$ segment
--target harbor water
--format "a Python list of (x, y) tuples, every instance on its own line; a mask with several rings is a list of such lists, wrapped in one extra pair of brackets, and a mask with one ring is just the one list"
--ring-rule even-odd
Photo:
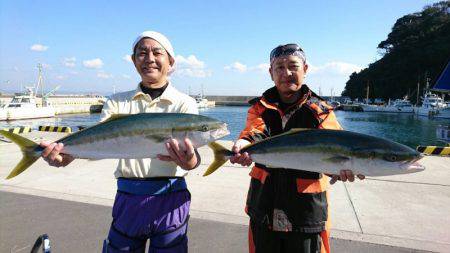
[[(363, 133), (392, 140), (409, 146), (414, 148), (419, 145), (444, 145), (436, 137), (436, 129), (438, 125), (450, 125), (450, 120), (442, 119), (429, 119), (425, 117), (409, 114), (370, 113), (364, 112), (359, 112), (337, 111), (336, 114), (338, 120), (345, 130)], [(96, 124), (100, 118), (100, 114), (71, 114), (67, 115), (59, 115), (54, 118), (49, 118), (29, 120), (5, 121), (0, 122), (0, 128), (7, 128), (19, 126), (31, 126), (35, 131), (40, 126), (70, 126), (76, 131), (79, 126), (90, 126)], [(201, 109), (200, 114), (215, 118), (227, 123), (231, 134), (223, 139), (227, 140), (234, 140), (238, 137), (240, 132), (245, 125), (248, 106), (224, 106), (213, 108)]]

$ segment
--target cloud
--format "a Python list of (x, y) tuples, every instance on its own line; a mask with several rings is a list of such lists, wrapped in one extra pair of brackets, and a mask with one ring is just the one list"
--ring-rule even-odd
[(186, 76), (202, 78), (206, 77), (211, 75), (211, 71), (206, 69), (206, 66), (204, 62), (199, 60), (195, 55), (190, 55), (186, 58), (181, 55), (176, 55), (175, 57), (175, 61), (176, 63), (174, 75), (182, 76)]
[(109, 74), (103, 71), (99, 71), (97, 74), (97, 77), (100, 78), (105, 79), (109, 79), (113, 77), (113, 75), (111, 74)]
[(122, 78), (127, 79), (131, 79), (131, 76), (124, 74), (122, 74)]
[(98, 69), (102, 68), (103, 64), (103, 61), (101, 59), (97, 58), (95, 59), (83, 61), (83, 65), (87, 68)]
[(360, 71), (362, 67), (350, 63), (335, 61), (323, 64), (325, 65), (316, 66), (310, 63), (308, 68), (306, 82), (312, 90), (318, 93), (321, 91), (323, 95), (329, 96), (333, 90), (333, 95), (338, 95), (344, 90), (345, 84), (348, 80), (351, 73)]
[(125, 57), (124, 55), (122, 59), (125, 61), (132, 63), (132, 60), (131, 55), (126, 54)]
[(36, 51), (41, 52), (45, 51), (50, 47), (39, 44), (35, 44), (33, 45), (29, 48), (33, 51)]
[(76, 59), (75, 57), (70, 57), (72, 58), (64, 58), (63, 61), (63, 65), (67, 67), (75, 67)]
[(362, 67), (349, 63), (334, 61), (336, 62), (330, 62), (320, 66), (309, 65), (308, 73), (313, 74), (323, 74), (323, 73), (339, 75), (349, 75), (354, 72), (359, 72), (362, 68)]
[(242, 73), (246, 72), (248, 68), (247, 67), (247, 66), (239, 62), (235, 62), (232, 64), (224, 67), (225, 70), (229, 70), (236, 71)]
[(56, 78), (54, 79), (62, 80), (66, 79), (66, 76), (62, 75), (58, 75), (54, 77)]
[(266, 63), (262, 63), (258, 65), (250, 68), (250, 70), (255, 70), (263, 72), (263, 73), (267, 73), (270, 67), (270, 64)]

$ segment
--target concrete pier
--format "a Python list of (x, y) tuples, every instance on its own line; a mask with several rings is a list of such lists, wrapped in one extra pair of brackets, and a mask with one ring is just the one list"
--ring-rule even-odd
[[(389, 250), (383, 252), (413, 252), (419, 251), (450, 252), (450, 157), (426, 157), (421, 161), (427, 168), (424, 172), (407, 175), (371, 178), (353, 183), (338, 182), (330, 188), (330, 209), (332, 224), (332, 236), (334, 240), (350, 242), (347, 250), (339, 252), (360, 252), (351, 249), (358, 243), (365, 243), (381, 247), (389, 246)], [(61, 200), (66, 200), (110, 207), (113, 203), (116, 187), (113, 175), (116, 164), (116, 160), (101, 160), (97, 161), (77, 160), (65, 168), (50, 167), (41, 159), (19, 176), (10, 180), (4, 179), (20, 159), (21, 153), (15, 144), (0, 141), (0, 203), (4, 202), (6, 192), (23, 194)], [(239, 226), (247, 226), (248, 218), (243, 211), (250, 178), (248, 174), (250, 169), (232, 165), (228, 163), (213, 174), (207, 177), (201, 176), (212, 160), (212, 153), (206, 146), (199, 150), (202, 157), (202, 163), (200, 167), (190, 172), (187, 178), (189, 188), (192, 194), (191, 217), (195, 219)], [(42, 139), (55, 140), (64, 134), (58, 133), (31, 132), (23, 135), (38, 142)], [(6, 222), (4, 217), (0, 227), (10, 226), (7, 230), (14, 234), (14, 227), (17, 223)], [(227, 252), (228, 241), (224, 241), (221, 245), (222, 249), (214, 252)], [(26, 215), (25, 209), (17, 208), (14, 213)], [(4, 236), (0, 236), (1, 245), (9, 245)], [(87, 213), (79, 212), (70, 215), (83, 217)], [(189, 231), (197, 235), (198, 231), (193, 230), (197, 225)], [(29, 205), (26, 210), (34, 209), (34, 205)], [(232, 142), (222, 142), (230, 147)], [(24, 221), (33, 218), (23, 216)], [(196, 240), (208, 240), (207, 236)], [(207, 249), (198, 252), (211, 252)], [(246, 252), (245, 247), (239, 252)], [(224, 236), (223, 240), (231, 240)], [(410, 249), (406, 251), (397, 249)], [(363, 252), (376, 252), (371, 250)]]
[(214, 101), (216, 106), (249, 106), (248, 100), (249, 101), (254, 98), (256, 97), (254, 96), (206, 96), (204, 97), (210, 101)]

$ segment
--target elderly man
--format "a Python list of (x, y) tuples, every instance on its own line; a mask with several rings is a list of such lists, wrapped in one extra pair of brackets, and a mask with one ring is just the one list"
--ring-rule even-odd
[[(251, 181), (246, 204), (246, 212), (250, 217), (249, 240), (249, 252), (290, 252), (329, 252), (329, 229), (327, 190), (328, 185), (327, 176), (313, 172), (284, 169), (269, 168), (261, 164), (255, 164), (250, 173)], [(331, 108), (302, 82), (308, 69), (304, 52), (296, 43), (277, 46), (270, 54), (270, 74), (275, 86), (264, 92), (262, 96), (250, 101), (251, 107), (248, 112), (247, 124), (232, 149), (237, 154), (229, 160), (233, 163), (237, 163), (248, 166), (253, 162), (247, 153), (239, 154), (239, 150), (246, 145), (288, 131), (293, 128), (308, 128), (341, 129)], [(339, 180), (354, 182), (354, 174), (348, 170), (342, 170), (340, 175), (332, 175), (331, 184)], [(357, 175), (361, 180), (365, 176)]]
[[(146, 240), (150, 239), (149, 252), (187, 252), (187, 226), (189, 217), (190, 197), (184, 178), (188, 170), (196, 168), (200, 162), (200, 157), (188, 138), (179, 143), (174, 138), (165, 143), (169, 155), (159, 155), (157, 159), (120, 159), (115, 174), (118, 184), (118, 188), (112, 214), (113, 219), (108, 238), (103, 245), (103, 252), (145, 252)], [(168, 76), (173, 70), (175, 60), (172, 45), (164, 35), (153, 31), (146, 31), (139, 35), (133, 44), (132, 59), (136, 69), (141, 77), (141, 81), (137, 88), (133, 90), (113, 95), (104, 105), (101, 120), (105, 120), (114, 114), (132, 114), (146, 112), (187, 113), (198, 114), (198, 110), (194, 99), (176, 90), (169, 81)], [(64, 166), (70, 163), (74, 158), (59, 153), (63, 148), (62, 144), (44, 142), (40, 144), (46, 148), (42, 155), (52, 166)]]

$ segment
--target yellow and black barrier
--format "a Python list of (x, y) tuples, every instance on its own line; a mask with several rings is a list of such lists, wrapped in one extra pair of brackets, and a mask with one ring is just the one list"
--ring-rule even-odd
[(71, 127), (52, 126), (39, 126), (38, 129), (39, 131), (52, 132), (59, 132), (68, 133), (72, 133), (72, 131)]
[(418, 152), (430, 155), (445, 156), (449, 156), (450, 154), (450, 147), (429, 146), (428, 146), (418, 146), (416, 149)]
[(5, 128), (2, 129), (5, 131), (6, 131), (17, 134), (23, 133), (27, 133), (31, 132), (31, 127), (27, 126), (21, 126), (21, 127)]

